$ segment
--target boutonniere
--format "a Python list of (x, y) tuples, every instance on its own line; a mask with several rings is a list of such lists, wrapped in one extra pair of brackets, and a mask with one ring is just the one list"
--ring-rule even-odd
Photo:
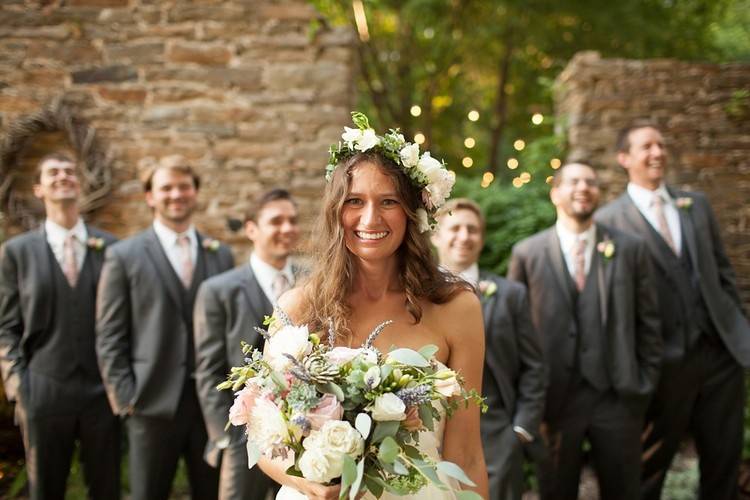
[(678, 197), (675, 202), (677, 207), (683, 210), (688, 210), (692, 207), (693, 203), (693, 199), (689, 197)]
[(221, 244), (218, 240), (211, 238), (204, 238), (202, 241), (202, 247), (206, 250), (213, 252), (217, 252), (221, 245)]
[(106, 245), (105, 239), (101, 238), (93, 237), (89, 237), (86, 242), (86, 246), (91, 249), (98, 251), (100, 251), (104, 249)]
[(610, 260), (615, 254), (615, 246), (613, 241), (609, 238), (605, 238), (605, 239), (597, 243), (597, 250), (606, 260)]
[(495, 294), (497, 290), (497, 285), (494, 281), (488, 280), (483, 280), (478, 283), (478, 289), (483, 298), (488, 298)]

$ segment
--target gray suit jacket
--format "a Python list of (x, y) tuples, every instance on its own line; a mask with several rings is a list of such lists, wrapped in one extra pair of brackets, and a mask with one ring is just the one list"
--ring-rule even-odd
[(238, 427), (231, 427), (228, 431), (224, 430), (228, 420), (228, 412), (234, 398), (230, 390), (218, 391), (215, 386), (224, 381), (232, 366), (244, 365), (244, 357), (239, 342), (244, 341), (258, 348), (262, 348), (263, 339), (253, 328), (263, 325), (264, 316), (271, 316), (273, 307), (258, 283), (249, 264), (246, 264), (208, 279), (200, 287), (196, 301), (194, 316), (194, 332), (196, 355), (196, 380), (199, 399), (206, 424), (209, 439), (205, 456), (209, 464), (216, 466), (220, 454), (219, 443), (229, 437), (230, 445), (244, 441), (244, 430)]
[[(597, 243), (607, 240), (613, 241), (615, 253), (608, 261), (602, 257), (592, 260), (592, 272), (596, 273), (602, 329), (606, 334), (606, 356), (605, 363), (613, 389), (622, 397), (643, 409), (655, 388), (662, 352), (657, 296), (652, 280), (651, 264), (645, 244), (639, 239), (616, 230), (597, 224)], [(568, 285), (570, 278), (554, 226), (518, 243), (514, 248), (509, 269), (509, 277), (527, 285), (529, 291), (532, 320), (542, 338), (550, 371), (550, 382), (547, 393), (545, 419), (554, 419), (564, 404), (567, 390), (577, 358), (578, 338), (575, 327), (575, 305)]]
[[(5, 242), (0, 249), (0, 364), (6, 396), (11, 401), (16, 401), (23, 372), (34, 353), (35, 343), (49, 331), (55, 300), (55, 291), (53, 283), (53, 274), (46, 234), (43, 227), (24, 233)], [(91, 259), (96, 277), (99, 277), (104, 259), (103, 251), (88, 248), (86, 259)], [(115, 242), (114, 236), (87, 225), (87, 233), (92, 237), (103, 239), (107, 246)], [(68, 361), (60, 359), (61, 364)], [(91, 289), (92, 296), (96, 291)]]
[(488, 297), (480, 294), (482, 305), (486, 339), (485, 346), (486, 352), (483, 389), (489, 407), (488, 412), (482, 415), (482, 431), (487, 436), (495, 435), (508, 425), (519, 426), (533, 434), (537, 432), (541, 422), (547, 381), (541, 341), (531, 321), (527, 292), (525, 286), (486, 272), (480, 272), (480, 281), (494, 282), (497, 287), (496, 291)]
[[(671, 196), (675, 198), (689, 198), (693, 202), (689, 208), (678, 209), (681, 223), (683, 246), (689, 250), (692, 266), (699, 278), (700, 290), (712, 321), (730, 353), (745, 368), (750, 367), (750, 324), (743, 312), (733, 269), (723, 247), (718, 226), (708, 200), (702, 193), (686, 192), (668, 188)], [(659, 292), (663, 334), (665, 341), (665, 360), (672, 361), (681, 359), (685, 351), (687, 339), (686, 308), (691, 307), (684, 303), (676, 289), (678, 281), (676, 275), (685, 271), (668, 259), (666, 246), (658, 235), (651, 230), (649, 222), (645, 219), (626, 192), (597, 212), (596, 218), (623, 231), (638, 235), (645, 240), (654, 265), (655, 273), (654, 284)]]
[[(180, 283), (153, 229), (150, 228), (109, 248), (107, 252), (98, 291), (97, 322), (97, 354), (103, 379), (111, 406), (116, 414), (125, 415), (133, 412), (143, 416), (173, 418), (184, 386), (190, 374), (186, 373), (190, 357), (195, 354), (189, 351), (193, 311), (185, 311), (182, 305)], [(222, 245), (216, 250), (207, 249), (202, 246), (203, 235), (199, 234), (198, 266), (204, 265), (206, 278), (232, 268), (233, 258), (228, 247)]]

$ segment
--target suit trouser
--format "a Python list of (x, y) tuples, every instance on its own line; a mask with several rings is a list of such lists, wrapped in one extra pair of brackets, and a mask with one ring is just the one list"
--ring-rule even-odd
[(246, 442), (231, 445), (222, 451), (221, 458), (219, 489), (219, 500), (265, 500), (268, 493), (274, 483), (270, 478), (263, 473), (257, 465), (248, 471), (248, 464)]
[(666, 474), (684, 436), (689, 432), (694, 439), (700, 462), (700, 498), (706, 500), (728, 500), (737, 498), (739, 466), (743, 439), (743, 417), (745, 401), (744, 374), (742, 369), (716, 336), (702, 335), (680, 362), (665, 364), (662, 369), (659, 386), (647, 414), (644, 436), (644, 453), (642, 499), (659, 499)]
[(78, 406), (80, 410), (63, 414), (28, 414), (22, 401), (16, 408), (17, 419), (21, 427), (26, 455), (26, 466), (31, 500), (64, 499), (76, 439), (79, 443), (79, 457), (88, 491), (88, 497), (97, 500), (116, 500), (120, 498), (120, 419), (113, 415), (104, 392), (99, 397), (88, 398)]
[(166, 500), (169, 496), (180, 456), (185, 458), (192, 498), (197, 500), (216, 499), (218, 495), (218, 470), (208, 465), (203, 458), (207, 440), (207, 436), (193, 381), (189, 380), (184, 384), (183, 393), (173, 419), (133, 415), (127, 419), (131, 495), (133, 500)]
[(546, 438), (550, 454), (539, 464), (540, 497), (544, 500), (577, 500), (579, 485), (584, 456), (583, 443), (586, 437), (590, 443), (593, 465), (598, 479), (601, 500), (632, 500), (638, 497), (640, 485), (640, 457), (641, 453), (640, 436), (643, 420), (643, 405), (624, 400), (611, 390), (602, 393), (580, 379), (571, 382), (567, 400), (559, 415), (555, 419), (546, 422), (547, 427)]
[(496, 435), (489, 436), (485, 433), (482, 434), (483, 445), (488, 472), (490, 500), (520, 500), (523, 493), (523, 463), (524, 459), (522, 443), (514, 431), (511, 424), (504, 426)]

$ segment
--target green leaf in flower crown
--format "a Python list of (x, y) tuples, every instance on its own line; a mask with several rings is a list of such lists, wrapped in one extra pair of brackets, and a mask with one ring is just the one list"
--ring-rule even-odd
[(343, 390), (336, 384), (332, 382), (330, 382), (323, 384), (317, 384), (317, 387), (320, 392), (332, 394), (336, 397), (338, 401), (344, 401), (345, 398)]
[(372, 443), (378, 443), (387, 437), (391, 436), (395, 436), (400, 426), (400, 422), (396, 421), (385, 421), (381, 422), (378, 422), (374, 430), (372, 438)]
[(398, 444), (392, 437), (388, 436), (389, 437), (385, 437), (380, 445), (378, 455), (378, 459), (389, 464), (393, 464), (396, 458), (401, 450)]
[(466, 490), (455, 491), (456, 500), (482, 500), (482, 496), (475, 492)]
[(366, 115), (362, 113), (354, 110), (351, 114), (353, 123), (361, 130), (365, 130), (370, 128), (369, 121)]
[(349, 500), (356, 500), (358, 494), (363, 481), (365, 461), (364, 458), (357, 464), (357, 476), (352, 485), (350, 489), (349, 496)]
[(419, 349), (419, 354), (421, 354), (424, 358), (429, 359), (427, 360), (432, 359), (439, 349), (438, 347), (432, 344), (428, 344), (430, 345), (426, 345)]
[(459, 466), (454, 463), (446, 461), (441, 461), (443, 462), (438, 462), (436, 466), (438, 471), (459, 481), (467, 485), (472, 487), (477, 486), (465, 473)]
[(406, 348), (400, 348), (392, 351), (387, 354), (387, 359), (392, 360), (405, 365), (419, 367), (429, 367), (430, 365), (428, 360), (416, 351)]
[(255, 442), (247, 441), (246, 446), (247, 453), (248, 457), (248, 468), (252, 468), (255, 464), (256, 465), (261, 456), (261, 451)]
[(342, 500), (347, 497), (347, 492), (356, 479), (357, 477), (357, 465), (351, 457), (347, 455), (344, 455), (343, 469), (341, 479), (341, 485), (339, 499)]
[(360, 433), (365, 440), (369, 436), (372, 424), (372, 419), (365, 413), (359, 413), (355, 420), (355, 427)]

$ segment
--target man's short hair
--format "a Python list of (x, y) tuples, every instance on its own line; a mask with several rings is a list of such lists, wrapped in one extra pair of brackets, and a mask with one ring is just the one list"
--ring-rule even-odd
[(562, 181), (563, 173), (564, 169), (569, 166), (574, 164), (581, 165), (591, 168), (596, 174), (597, 170), (594, 163), (584, 158), (568, 161), (562, 165), (559, 169), (557, 169), (553, 175), (551, 183), (551, 187), (558, 187)]
[(196, 190), (200, 189), (200, 176), (186, 158), (180, 155), (170, 155), (160, 159), (156, 164), (150, 166), (143, 171), (141, 177), (142, 186), (145, 192), (151, 192), (153, 177), (158, 170), (165, 169), (176, 171), (186, 175), (191, 176)]
[(77, 166), (77, 162), (73, 155), (67, 151), (63, 150), (57, 150), (43, 156), (37, 163), (35, 171), (35, 175), (36, 183), (40, 183), (41, 179), (42, 168), (45, 163), (50, 160), (54, 160), (60, 162), (70, 163)]
[(263, 193), (255, 199), (251, 207), (245, 212), (245, 222), (251, 221), (256, 222), (259, 214), (265, 206), (274, 201), (281, 200), (287, 200), (293, 204), (296, 208), (297, 205), (291, 194), (287, 190), (279, 188), (275, 188)]
[(653, 124), (648, 122), (641, 123), (635, 123), (621, 129), (618, 133), (616, 140), (616, 151), (619, 153), (628, 153), (630, 149), (630, 137), (631, 133), (637, 130), (645, 128), (652, 128), (656, 130), (660, 129)]
[(475, 201), (468, 198), (454, 198), (447, 201), (445, 205), (437, 212), (436, 217), (438, 221), (446, 215), (457, 210), (468, 210), (474, 213), (478, 217), (482, 234), (485, 234), (486, 220), (480, 205)]

